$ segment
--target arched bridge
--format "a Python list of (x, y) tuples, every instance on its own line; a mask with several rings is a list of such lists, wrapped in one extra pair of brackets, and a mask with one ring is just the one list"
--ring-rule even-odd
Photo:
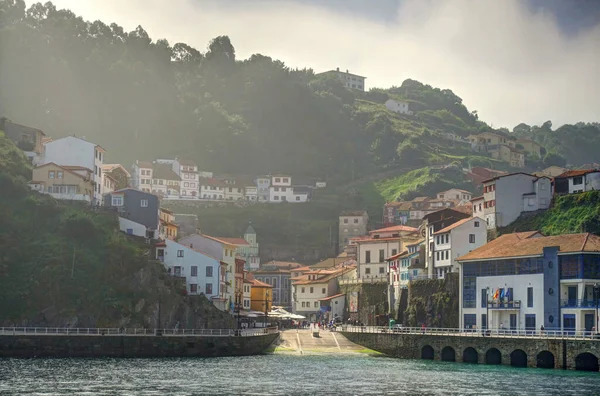
[(589, 338), (550, 337), (516, 337), (509, 334), (498, 334), (485, 336), (480, 333), (452, 333), (442, 334), (428, 329), (423, 333), (419, 330), (393, 333), (382, 329), (358, 329), (345, 329), (342, 334), (355, 343), (394, 357), (412, 359), (422, 359), (479, 364), (500, 364), (521, 367), (559, 368), (592, 371), (599, 371), (600, 347), (600, 340)]

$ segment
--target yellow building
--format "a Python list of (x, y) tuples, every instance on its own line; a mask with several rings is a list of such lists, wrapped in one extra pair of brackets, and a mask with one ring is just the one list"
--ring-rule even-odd
[(179, 226), (175, 222), (175, 217), (173, 212), (169, 210), (164, 208), (159, 208), (159, 217), (160, 225), (159, 234), (162, 239), (167, 239), (174, 240), (177, 238)]
[(471, 143), (475, 144), (488, 146), (493, 145), (500, 145), (505, 144), (511, 147), (515, 147), (515, 143), (514, 141), (499, 134), (491, 132), (484, 132), (477, 135), (471, 135), (467, 138)]
[(255, 311), (266, 312), (271, 311), (272, 305), (272, 292), (273, 286), (255, 279), (250, 275), (251, 279), (248, 280), (251, 282), (251, 309)]
[(510, 166), (517, 168), (524, 168), (525, 164), (525, 154), (515, 148), (502, 144), (488, 148), (488, 152), (491, 154), (492, 158), (498, 159), (502, 161), (510, 164)]
[(92, 170), (83, 167), (61, 166), (51, 162), (34, 168), (32, 175), (32, 180), (29, 184), (33, 189), (43, 193), (51, 195), (56, 199), (71, 200), (77, 200), (91, 202), (93, 197), (94, 187), (92, 178), (93, 174)]
[(541, 152), (542, 146), (533, 140), (521, 138), (516, 140), (516, 144), (517, 144), (523, 147), (523, 150), (527, 153), (538, 157), (541, 158)]

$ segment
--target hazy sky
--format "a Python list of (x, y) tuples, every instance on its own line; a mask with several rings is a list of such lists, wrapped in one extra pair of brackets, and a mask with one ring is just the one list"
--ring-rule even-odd
[(230, 35), (239, 60), (257, 52), (281, 60), (291, 67), (311, 67), (318, 72), (338, 67), (367, 77), (367, 87), (388, 87), (401, 84), (404, 79), (412, 78), (437, 87), (452, 89), (470, 110), (478, 110), (481, 119), (497, 127), (504, 126), (511, 128), (518, 123), (540, 124), (549, 119), (556, 125), (580, 121), (600, 121), (600, 8), (597, 1), (515, 0), (182, 0), (52, 0), (57, 7), (70, 9), (89, 20), (99, 19), (107, 23), (115, 22), (130, 30), (141, 24), (154, 39), (165, 38), (171, 43), (184, 42), (204, 51), (210, 39), (220, 35)]

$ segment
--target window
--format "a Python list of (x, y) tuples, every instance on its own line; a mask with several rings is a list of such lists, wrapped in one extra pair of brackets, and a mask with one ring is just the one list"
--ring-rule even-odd
[(381, 263), (385, 261), (385, 253), (384, 249), (380, 249), (379, 252), (379, 262)]
[(281, 179), (279, 178), (275, 178), (275, 182), (277, 183), (281, 182)]
[(365, 274), (368, 274), (366, 275), (370, 274), (370, 268), (366, 268), (365, 270)]
[(370, 263), (371, 261), (371, 253), (368, 249), (365, 253), (365, 263)]
[(436, 260), (439, 261), (440, 259), (440, 253), (438, 250), (436, 253)]
[(55, 177), (55, 171), (49, 171), (48, 174), (48, 178), (50, 179), (54, 179)]
[(348, 224), (348, 219), (344, 219), (343, 222), (344, 224)]
[(286, 183), (290, 182), (289, 181), (289, 179), (287, 178), (283, 178), (283, 182)]
[(277, 288), (277, 279), (275, 276), (273, 279), (272, 277), (272, 281), (271, 285), (275, 288)]
[(295, 197), (296, 201), (300, 201), (300, 196), (297, 196)]
[(445, 259), (448, 260), (449, 258), (449, 250), (446, 250), (445, 255)]
[(533, 287), (528, 287), (527, 290), (527, 307), (529, 308), (533, 308)]
[(198, 271), (198, 267), (196, 266), (192, 266), (191, 269), (191, 276), (193, 277), (197, 277)]
[(397, 254), (397, 249), (392, 249), (392, 256), (393, 256)]
[(578, 176), (573, 178), (573, 185), (581, 185), (583, 182), (583, 178), (582, 176)]
[(63, 171), (57, 171), (57, 179), (63, 179)]
[(317, 308), (319, 307), (319, 303), (318, 302), (314, 302), (314, 307)]
[(475, 234), (469, 234), (469, 243), (475, 243)]
[(305, 289), (303, 286), (301, 289), (301, 293), (305, 293)]
[(148, 207), (148, 200), (144, 199), (140, 201), (141, 208), (142, 207)]
[(474, 223), (474, 227), (479, 227), (480, 226), (480, 222), (479, 221), (475, 221)]
[(472, 329), (476, 328), (476, 314), (464, 314), (464, 328), (467, 329)]
[(210, 294), (209, 295), (213, 293), (212, 287), (212, 283), (207, 283), (205, 287), (206, 287), (206, 294)]
[(379, 273), (381, 274), (385, 273), (385, 269), (384, 267), (380, 267), (379, 269)]
[(486, 288), (481, 290), (481, 308), (486, 308), (487, 300), (487, 290)]
[(182, 250), (178, 250), (177, 253), (177, 257), (184, 257), (184, 251)]
[(353, 222), (354, 220), (354, 224), (358, 224), (359, 220), (358, 222), (358, 219), (354, 219)]
[(305, 308), (305, 304), (307, 303), (303, 302), (302, 303), (302, 307)]
[(279, 196), (274, 196), (274, 200), (279, 200)]
[(189, 187), (189, 183), (188, 182), (184, 182), (184, 187)]
[(536, 315), (534, 314), (525, 314), (525, 326), (526, 330), (536, 330)]
[(310, 293), (312, 294), (314, 290), (314, 288), (312, 287), (310, 287)]
[(123, 196), (121, 195), (114, 195), (113, 197), (112, 195), (111, 205), (116, 207), (120, 207), (123, 206)]
[(195, 294), (197, 293), (197, 284), (190, 284), (190, 293)]

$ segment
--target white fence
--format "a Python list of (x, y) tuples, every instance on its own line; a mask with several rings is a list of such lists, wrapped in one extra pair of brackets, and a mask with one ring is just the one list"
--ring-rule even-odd
[(337, 327), (339, 331), (358, 333), (382, 333), (397, 334), (453, 336), (482, 337), (519, 338), (528, 338), (573, 339), (583, 339), (600, 341), (600, 333), (595, 334), (590, 331), (582, 331), (553, 329), (551, 330), (529, 329), (517, 329), (513, 330), (504, 328), (476, 329), (442, 328), (401, 327), (375, 326), (360, 326), (342, 325)]
[(99, 335), (106, 336), (205, 336), (219, 337), (240, 336), (258, 336), (278, 333), (278, 329), (273, 327), (269, 328), (246, 329), (242, 330), (228, 329), (155, 329), (133, 328), (48, 328), (23, 327), (0, 327), (0, 335), (11, 335), (15, 336), (22, 335), (38, 335), (61, 336), (65, 335), (90, 336), (95, 336)]

